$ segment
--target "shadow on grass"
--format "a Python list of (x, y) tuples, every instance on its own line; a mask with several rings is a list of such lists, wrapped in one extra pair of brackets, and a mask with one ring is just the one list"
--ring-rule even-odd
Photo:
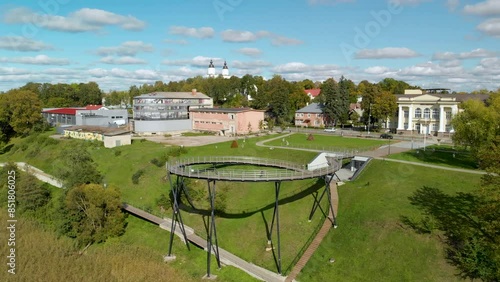
[[(274, 208), (275, 203), (273, 198), (273, 202), (272, 202), (261, 207), (257, 207), (251, 211), (247, 210), (231, 212), (216, 210), (216, 216), (223, 218), (244, 218), (252, 216), (256, 213), (265, 211)], [(304, 198), (312, 194), (320, 189), (325, 185), (323, 179), (318, 179), (314, 184), (307, 188), (291, 195), (287, 196), (283, 198), (278, 201), (279, 205), (290, 203)], [(206, 216), (210, 216), (210, 209), (201, 209), (194, 206), (194, 203), (188, 200), (189, 206), (181, 202), (179, 204), (180, 209), (184, 211), (189, 213), (198, 214)]]

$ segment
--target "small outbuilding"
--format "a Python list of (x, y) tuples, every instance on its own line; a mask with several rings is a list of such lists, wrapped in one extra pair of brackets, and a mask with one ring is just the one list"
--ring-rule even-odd
[(104, 147), (111, 148), (131, 144), (131, 132), (124, 128), (99, 127), (91, 126), (75, 126), (64, 128), (63, 136), (65, 137), (86, 140), (96, 141), (100, 141), (104, 143)]

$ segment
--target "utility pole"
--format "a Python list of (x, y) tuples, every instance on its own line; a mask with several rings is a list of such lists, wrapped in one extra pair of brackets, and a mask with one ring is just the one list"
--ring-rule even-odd
[(370, 130), (371, 116), (371, 108), (372, 104), (370, 102), (369, 107), (369, 112), (368, 121), (368, 125), (367, 129), (368, 127), (368, 132), (366, 133), (370, 134)]

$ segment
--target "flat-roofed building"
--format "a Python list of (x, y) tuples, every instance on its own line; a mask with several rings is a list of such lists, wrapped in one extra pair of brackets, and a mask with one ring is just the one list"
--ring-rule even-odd
[(193, 89), (191, 92), (154, 92), (134, 97), (133, 102), (133, 132), (140, 134), (160, 134), (170, 132), (192, 130), (192, 125), (190, 118), (190, 110), (200, 108), (213, 108), (213, 99), (206, 95)]
[(191, 110), (192, 126), (193, 130), (216, 132), (221, 135), (247, 134), (260, 131), (259, 125), (264, 122), (264, 110), (256, 110), (249, 108), (199, 108)]

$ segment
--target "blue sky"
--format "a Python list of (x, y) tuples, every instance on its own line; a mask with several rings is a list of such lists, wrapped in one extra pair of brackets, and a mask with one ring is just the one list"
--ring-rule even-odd
[(161, 80), (165, 82), (206, 74), (209, 59), (214, 59), (217, 74), (226, 59), (231, 74), (241, 76), (248, 73), (269, 78), (276, 73), (290, 80), (312, 79), (321, 81), (331, 77), (339, 79), (341, 75), (356, 82), (363, 80), (377, 82), (386, 77), (390, 77), (423, 87), (443, 87), (458, 91), (469, 91), (482, 88), (495, 89), (500, 88), (500, 0), (473, 1), (453, 0), (306, 0), (192, 0), (150, 1), (112, 0), (108, 1), (86, 0), (40, 0), (36, 1), (3, 1), (0, 5), (0, 91), (21, 86), (30, 81), (64, 83), (96, 81), (105, 90), (126, 90), (130, 86)]

